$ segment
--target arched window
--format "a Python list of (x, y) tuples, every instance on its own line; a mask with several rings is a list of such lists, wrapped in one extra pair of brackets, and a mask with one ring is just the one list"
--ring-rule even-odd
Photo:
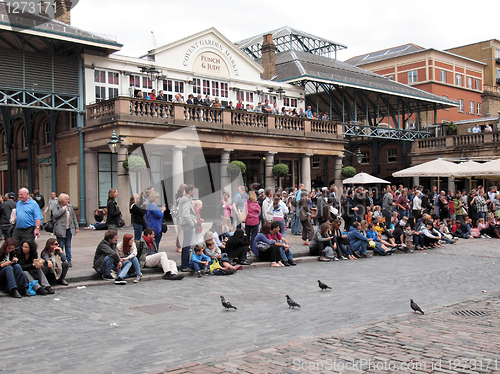
[(27, 145), (27, 137), (26, 128), (24, 125), (21, 130), (21, 146), (22, 150), (27, 150), (28, 146)]

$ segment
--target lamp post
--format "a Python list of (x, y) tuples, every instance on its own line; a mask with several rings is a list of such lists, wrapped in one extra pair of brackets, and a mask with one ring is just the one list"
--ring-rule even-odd
[(354, 153), (350, 151), (346, 150), (344, 150), (344, 153), (347, 153), (355, 156), (358, 164), (361, 164), (362, 160), (364, 156), (363, 152), (362, 154), (359, 147), (357, 153)]
[(115, 130), (113, 130), (112, 135), (110, 139), (107, 143), (108, 146), (113, 154), (116, 154), (118, 151), (123, 141), (120, 135), (117, 136)]

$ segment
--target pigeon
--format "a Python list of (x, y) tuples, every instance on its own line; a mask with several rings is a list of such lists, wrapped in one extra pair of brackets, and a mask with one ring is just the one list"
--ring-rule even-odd
[(424, 313), (418, 305), (411, 299), (410, 302), (410, 306), (414, 312), (415, 314), (418, 311), (422, 313), (423, 315)]
[(325, 290), (330, 289), (332, 288), (327, 285), (323, 283), (319, 280), (318, 279), (318, 283), (321, 290)]
[(292, 308), (299, 307), (300, 309), (300, 305), (290, 298), (289, 295), (286, 295), (288, 306), (289, 304), (289, 309), (290, 307)]
[(238, 309), (230, 303), (231, 302), (226, 301), (224, 297), (222, 296), (220, 296), (221, 300), (221, 302), (226, 311), (227, 311), (231, 308), (232, 308), (236, 310)]

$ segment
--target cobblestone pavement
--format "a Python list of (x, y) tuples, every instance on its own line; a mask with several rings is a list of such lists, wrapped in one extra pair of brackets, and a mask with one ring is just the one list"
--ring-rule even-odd
[[(499, 288), (500, 240), (485, 239), (464, 241), (441, 250), (386, 257), (327, 263), (306, 263), (286, 268), (256, 268), (225, 277), (190, 277), (180, 281), (153, 281), (123, 286), (111, 285), (59, 291), (55, 295), (18, 299), (2, 298), (0, 315), (8, 327), (0, 330), (2, 353), (0, 371), (50, 373), (142, 373), (159, 372), (188, 363), (195, 365), (179, 371), (204, 373), (228, 370), (254, 373), (273, 372), (294, 372), (294, 362), (334, 359), (393, 359), (398, 362), (443, 359), (442, 368), (454, 373), (459, 369), (448, 370), (445, 361), (450, 358), (500, 359), (498, 311)], [(451, 311), (464, 308), (490, 312), (487, 316), (475, 318), (454, 316)], [(427, 312), (422, 316), (412, 314), (408, 304), (411, 297)], [(220, 304), (220, 294), (239, 309), (225, 312)], [(285, 298), (286, 293), (302, 305), (301, 309), (288, 309)], [(321, 292), (317, 284), (318, 278), (332, 287), (328, 292)]]

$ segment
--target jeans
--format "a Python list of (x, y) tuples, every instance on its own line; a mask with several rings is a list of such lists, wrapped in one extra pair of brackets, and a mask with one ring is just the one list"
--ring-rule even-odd
[(194, 243), (193, 242), (195, 227), (191, 227), (188, 225), (181, 225), (184, 235), (182, 246), (181, 261), (181, 269), (185, 269), (189, 267), (190, 258), (191, 252), (191, 248)]
[(159, 250), (160, 242), (162, 238), (163, 233), (160, 231), (159, 233), (155, 233), (155, 241), (158, 252)]
[(350, 244), (351, 248), (353, 252), (357, 252), (361, 255), (366, 255), (367, 251), (367, 242), (360, 240)]
[[(117, 277), (117, 278), (124, 279), (126, 278), (132, 265), (137, 276), (141, 276), (142, 274), (141, 275), (140, 265), (138, 260), (136, 256), (131, 259), (123, 262), (122, 265), (122, 269), (118, 272)], [(116, 268), (114, 265), (112, 267)]]
[(478, 218), (478, 219), (482, 218), (485, 219), (485, 222), (487, 217), (487, 212), (477, 212)]
[(300, 220), (298, 208), (294, 215), (295, 219), (293, 222), (292, 227), (292, 231), (294, 235), (301, 235), (302, 233), (302, 224)]
[(22, 290), (28, 287), (28, 283), (23, 271), (19, 264), (13, 264), (15, 265), (6, 266), (0, 269), (0, 283), (1, 289), (5, 292), (10, 292), (13, 288), (17, 288), (18, 290)]
[(353, 255), (350, 247), (349, 244), (347, 244), (337, 243), (338, 247), (341, 249), (342, 253), (346, 256), (351, 256)]
[(99, 274), (108, 275), (110, 275), (112, 268), (114, 264), (114, 260), (111, 257), (107, 256), (106, 256), (103, 261), (103, 264), (100, 271), (98, 271)]
[(197, 272), (201, 269), (205, 269), (206, 265), (198, 262), (194, 262), (194, 261), (190, 263), (191, 268), (192, 268)]
[(134, 240), (137, 241), (141, 239), (143, 230), (141, 225), (134, 223), (132, 223), (132, 225), (134, 229)]
[(281, 259), (284, 260), (293, 260), (293, 255), (290, 249), (286, 250), (282, 247), (281, 246), (279, 247)]
[(280, 232), (283, 237), (286, 237), (286, 225), (285, 220), (274, 220), (274, 222), (278, 222), (280, 228)]
[(72, 258), (71, 253), (71, 243), (72, 237), (71, 230), (67, 228), (66, 233), (66, 237), (57, 237), (57, 241), (59, 242), (59, 245), (63, 251), (65, 251), (67, 261), (70, 263)]

